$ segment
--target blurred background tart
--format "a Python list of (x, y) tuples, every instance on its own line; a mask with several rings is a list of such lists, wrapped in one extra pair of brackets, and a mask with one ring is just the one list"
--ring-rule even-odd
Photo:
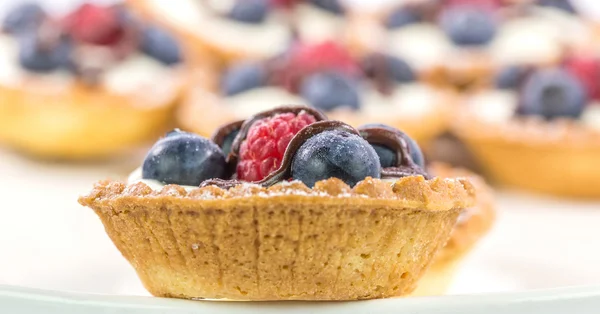
[(600, 167), (596, 164), (600, 157), (600, 87), (598, 77), (600, 73), (600, 60), (596, 51), (572, 52), (557, 65), (548, 67), (510, 66), (499, 71), (493, 84), (489, 88), (480, 90), (473, 94), (456, 120), (455, 132), (477, 159), (484, 172), (498, 183), (538, 192), (564, 196), (594, 198), (600, 197)]
[(101, 6), (86, 3), (63, 16), (52, 16), (34, 2), (15, 6), (3, 20), (0, 38), (0, 143), (38, 157), (58, 159), (85, 159), (106, 157), (153, 137), (171, 122), (173, 105), (180, 95), (184, 84), (181, 50), (173, 37), (160, 27), (139, 22), (123, 5)]
[(173, 6), (169, 1), (155, 0), (129, 0), (130, 5), (140, 11), (147, 17), (169, 27), (182, 37), (189, 46), (199, 53), (213, 57), (215, 61), (231, 62), (241, 60), (270, 58), (286, 51), (292, 41), (297, 38), (305, 42), (319, 42), (332, 39), (344, 39), (347, 24), (351, 15), (350, 9), (338, 0), (179, 0), (177, 6)]
[(566, 49), (586, 44), (597, 36), (589, 21), (580, 15), (569, 0), (553, 1), (542, 0), (528, 1), (478, 0), (432, 0), (430, 1), (405, 1), (374, 14), (385, 35), (377, 37), (370, 32), (365, 32), (369, 37), (362, 40), (363, 44), (380, 49), (384, 48), (390, 54), (402, 58), (434, 82), (464, 88), (476, 85), (494, 72), (494, 68), (501, 67), (507, 64), (533, 64), (538, 65), (553, 64), (560, 60)]
[(444, 131), (448, 125), (449, 109), (457, 96), (451, 91), (435, 87), (421, 80), (406, 62), (401, 59), (381, 53), (374, 53), (361, 58), (355, 58), (342, 46), (332, 41), (327, 41), (316, 44), (297, 42), (290, 47), (287, 52), (277, 57), (260, 61), (234, 63), (219, 73), (198, 72), (177, 116), (183, 128), (205, 135), (210, 134), (218, 127), (224, 124), (244, 119), (256, 113), (282, 105), (307, 104), (327, 113), (331, 117), (356, 126), (377, 121), (401, 128), (418, 141), (425, 142)]

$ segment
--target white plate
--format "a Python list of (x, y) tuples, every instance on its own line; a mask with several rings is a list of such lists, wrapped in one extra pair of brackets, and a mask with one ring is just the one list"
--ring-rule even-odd
[(346, 313), (361, 314), (365, 313), (398, 314), (477, 314), (481, 313), (492, 314), (563, 314), (567, 313), (588, 314), (597, 314), (600, 307), (600, 287), (561, 289), (512, 294), (502, 294), (482, 296), (462, 296), (392, 299), (346, 302), (226, 302), (172, 300), (159, 298), (103, 296), (53, 292), (29, 289), (4, 287), (0, 287), (0, 308), (4, 313), (19, 314), (97, 314), (101, 313), (124, 314), (157, 314), (161, 313), (176, 314), (198, 313), (209, 314), (274, 314), (278, 313), (297, 314), (305, 313), (320, 314)]

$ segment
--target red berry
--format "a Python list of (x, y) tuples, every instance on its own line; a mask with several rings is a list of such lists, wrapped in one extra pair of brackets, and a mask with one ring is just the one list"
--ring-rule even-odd
[(81, 6), (65, 18), (64, 23), (67, 32), (75, 39), (82, 42), (100, 45), (113, 45), (120, 41), (124, 35), (124, 30), (120, 22), (115, 8), (109, 7), (104, 7), (88, 3)]
[(292, 48), (288, 57), (286, 64), (282, 69), (282, 73), (278, 76), (279, 83), (287, 87), (292, 90), (296, 90), (301, 80), (306, 76), (319, 71), (328, 70), (336, 70), (351, 75), (357, 75), (359, 72), (359, 67), (356, 61), (346, 49), (333, 41), (326, 41), (319, 44), (309, 45), (299, 44)]
[(239, 153), (239, 161), (237, 167), (237, 178), (244, 181), (257, 181), (261, 180), (280, 167), (286, 149), (293, 136), (306, 126), (316, 122), (315, 116), (302, 112), (297, 115), (293, 113), (284, 113), (275, 115), (258, 121), (253, 124), (248, 131), (247, 137), (240, 146)]
[(600, 59), (594, 56), (585, 55), (583, 56), (577, 56), (567, 59), (565, 66), (569, 72), (579, 79), (585, 88), (589, 98), (598, 100), (600, 97)]
[(271, 3), (276, 6), (278, 7), (289, 8), (293, 7), (298, 1), (296, 0), (271, 0)]

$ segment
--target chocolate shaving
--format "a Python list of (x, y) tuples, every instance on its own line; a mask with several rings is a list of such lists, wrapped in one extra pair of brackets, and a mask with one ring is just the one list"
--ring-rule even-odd
[(364, 70), (368, 76), (369, 76), (373, 79), (375, 87), (379, 92), (385, 95), (389, 95), (392, 93), (394, 84), (391, 74), (386, 61), (386, 55), (379, 53), (375, 53), (367, 57), (363, 65)]
[(216, 130), (211, 137), (211, 141), (212, 141), (220, 147), (222, 147), (225, 139), (228, 135), (235, 131), (240, 130), (244, 122), (244, 120), (240, 120), (225, 125)]
[(362, 137), (368, 142), (372, 144), (378, 144), (387, 147), (396, 153), (397, 157), (397, 165), (394, 167), (390, 167), (382, 169), (381, 176), (384, 178), (397, 178), (409, 176), (420, 175), (424, 176), (426, 179), (430, 179), (431, 177), (427, 172), (414, 162), (410, 154), (409, 146), (404, 138), (404, 134), (394, 130), (382, 127), (363, 127), (358, 129)]
[(227, 190), (243, 183), (243, 182), (234, 179), (230, 180), (218, 179), (219, 178), (215, 179), (209, 179), (202, 182), (199, 187), (214, 186), (218, 187), (222, 189)]

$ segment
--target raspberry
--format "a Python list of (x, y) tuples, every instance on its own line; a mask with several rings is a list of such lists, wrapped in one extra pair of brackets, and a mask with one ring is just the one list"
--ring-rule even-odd
[(280, 167), (286, 149), (293, 136), (306, 126), (317, 121), (313, 116), (301, 111), (298, 115), (291, 113), (282, 113), (258, 121), (253, 124), (248, 131), (246, 138), (242, 143), (239, 150), (239, 161), (237, 167), (237, 178), (244, 181), (257, 181), (261, 180)]
[(118, 18), (117, 10), (111, 7), (104, 7), (87, 3), (80, 7), (65, 18), (64, 23), (67, 32), (75, 39), (82, 42), (100, 45), (113, 45), (119, 42), (124, 36), (124, 30)]
[(579, 79), (585, 88), (589, 98), (592, 99), (600, 99), (600, 84), (597, 83), (600, 81), (600, 59), (593, 56), (577, 56), (567, 59), (565, 66), (569, 72)]
[(335, 70), (350, 75), (357, 75), (360, 71), (357, 63), (347, 50), (338, 44), (332, 41), (326, 41), (315, 45), (305, 45), (299, 44), (291, 50), (286, 63), (279, 76), (280, 83), (293, 91), (297, 90), (300, 82), (304, 77), (319, 71), (328, 70)]

